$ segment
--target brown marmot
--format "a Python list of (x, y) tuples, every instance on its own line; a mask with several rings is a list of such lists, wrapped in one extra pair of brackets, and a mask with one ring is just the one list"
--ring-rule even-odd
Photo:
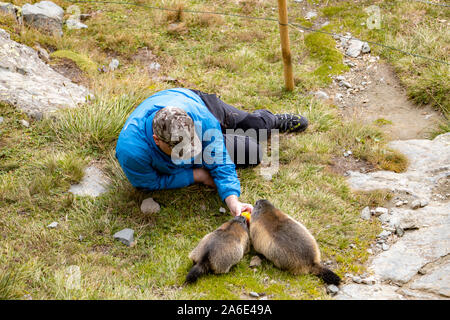
[(253, 247), (259, 253), (263, 255), (281, 269), (289, 271), (296, 275), (300, 274), (311, 273), (321, 278), (325, 283), (330, 284), (339, 285), (341, 279), (333, 272), (321, 264), (320, 259), (320, 252), (317, 244), (314, 238), (308, 230), (302, 224), (276, 208), (267, 200), (258, 200), (255, 205), (251, 215), (250, 232), (250, 236)]
[(237, 264), (250, 249), (249, 231), (245, 217), (241, 216), (237, 216), (219, 227), (219, 228), (203, 237), (195, 249), (189, 254), (189, 258), (193, 261), (194, 265), (190, 270), (186, 278), (185, 283), (193, 283), (202, 275), (211, 272), (218, 274), (223, 273), (227, 273), (233, 265)]

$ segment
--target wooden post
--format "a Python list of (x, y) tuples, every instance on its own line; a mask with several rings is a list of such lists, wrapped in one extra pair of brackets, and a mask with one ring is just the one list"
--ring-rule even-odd
[(289, 31), (287, 9), (287, 0), (278, 0), (279, 18), (279, 23), (281, 42), (282, 54), (284, 65), (284, 70), (285, 86), (288, 91), (293, 91), (294, 87), (293, 69), (291, 59), (291, 55), (289, 39)]

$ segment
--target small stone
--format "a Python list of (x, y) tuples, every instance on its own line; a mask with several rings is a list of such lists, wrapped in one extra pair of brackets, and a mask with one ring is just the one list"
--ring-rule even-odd
[(386, 230), (383, 230), (378, 236), (379, 238), (384, 239), (390, 236), (391, 234), (391, 232)]
[(58, 226), (58, 222), (53, 222), (46, 227), (50, 228), (56, 228)]
[(255, 255), (255, 256), (252, 257), (250, 263), (250, 268), (257, 267), (261, 265), (262, 261), (260, 257)]
[(29, 128), (30, 125), (29, 122), (23, 119), (19, 121), (21, 124), (27, 128)]
[(368, 285), (374, 285), (376, 282), (375, 278), (371, 276), (372, 277), (369, 277), (362, 279), (362, 283)]
[(336, 76), (336, 80), (339, 81), (345, 81), (345, 77), (343, 76)]
[(402, 237), (404, 234), (404, 229), (399, 226), (396, 226), (396, 234), (400, 237)]
[(2, 117), (0, 117), (0, 124), (4, 122), (4, 118)]
[(373, 250), (371, 249), (367, 249), (367, 251), (369, 254), (373, 254)]
[(109, 65), (109, 70), (112, 71), (116, 70), (119, 66), (120, 62), (119, 64), (119, 60), (115, 59), (112, 59), (112, 60)]
[(366, 42), (364, 42), (361, 50), (362, 53), (369, 53), (371, 50), (369, 44)]
[(424, 207), (428, 205), (428, 201), (426, 200), (421, 200), (420, 203), (420, 207)]
[(134, 230), (132, 229), (127, 228), (125, 229), (124, 229), (115, 233), (113, 237), (118, 240), (122, 242), (124, 244), (130, 247), (134, 240)]
[(421, 204), (422, 203), (418, 200), (414, 200), (411, 204), (411, 208), (414, 209), (414, 210), (419, 208)]
[(378, 207), (375, 209), (375, 213), (374, 215), (378, 217), (379, 216), (383, 215), (384, 214), (388, 214), (388, 211), (390, 211), (386, 208), (382, 207)]
[(352, 279), (352, 281), (359, 284), (363, 282), (362, 281), (361, 277), (357, 276), (353, 276)]
[(79, 235), (79, 238), (78, 238), (80, 242), (84, 240), (84, 236), (83, 235)]
[(344, 60), (344, 63), (347, 65), (351, 67), (355, 67), (357, 65), (355, 63), (349, 60)]
[(76, 30), (81, 29), (85, 29), (89, 27), (85, 24), (81, 22), (76, 19), (69, 19), (66, 21), (66, 25), (68, 29), (74, 29)]
[(161, 67), (161, 65), (160, 64), (156, 62), (152, 62), (151, 64), (150, 62), (149, 69), (151, 70), (158, 71)]
[(151, 214), (158, 213), (160, 210), (160, 205), (152, 198), (148, 198), (144, 200), (143, 201), (140, 208), (142, 213), (147, 214)]
[(328, 287), (327, 285), (327, 292), (332, 295), (334, 295), (338, 293), (339, 292), (339, 288), (337, 286), (333, 285), (329, 285)]
[(367, 205), (362, 211), (361, 214), (361, 218), (364, 220), (369, 220), (371, 217), (370, 209)]
[(258, 300), (268, 300), (268, 297), (266, 296), (262, 297)]
[(308, 20), (309, 20), (317, 16), (317, 13), (313, 11), (309, 11), (305, 16), (305, 19)]
[(397, 201), (395, 204), (396, 207), (399, 207), (403, 205), (403, 201), (399, 200), (401, 201)]
[(389, 245), (388, 245), (385, 243), (382, 244), (382, 249), (383, 251), (387, 251), (389, 249)]
[(323, 91), (319, 91), (321, 90), (317, 91), (314, 94), (316, 98), (322, 99), (326, 100), (330, 98), (329, 97), (327, 93)]
[(252, 297), (258, 298), (259, 296), (259, 294), (255, 292), (249, 292), (249, 295)]
[(219, 209), (220, 214), (221, 213), (226, 213), (226, 209), (222, 207)]
[(347, 88), (352, 88), (352, 86), (349, 82), (345, 81), (340, 81), (339, 85)]

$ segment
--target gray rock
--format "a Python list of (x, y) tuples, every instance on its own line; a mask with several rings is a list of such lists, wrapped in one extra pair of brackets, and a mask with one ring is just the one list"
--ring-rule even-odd
[(404, 229), (403, 229), (399, 226), (397, 226), (396, 229), (396, 234), (400, 237), (402, 237), (404, 234)]
[(257, 267), (261, 265), (262, 261), (260, 257), (255, 255), (255, 256), (252, 257), (250, 263), (250, 268)]
[(140, 208), (142, 213), (147, 214), (151, 214), (158, 213), (160, 210), (160, 205), (152, 198), (148, 198), (144, 200), (143, 201)]
[(384, 224), (386, 224), (390, 223), (391, 217), (389, 214), (386, 213), (381, 215), (377, 218)]
[(382, 246), (382, 250), (385, 251), (389, 250), (390, 247), (388, 247), (390, 246), (385, 243), (383, 243)]
[(25, 23), (31, 26), (52, 34), (57, 35), (62, 35), (62, 27), (64, 12), (62, 8), (50, 1), (42, 1), (33, 5), (29, 4), (25, 4), (22, 8), (22, 15)]
[(384, 239), (389, 237), (391, 234), (391, 232), (386, 230), (384, 230), (377, 236), (380, 238), (384, 238)]
[(426, 200), (422, 199), (420, 202), (420, 207), (424, 207), (428, 205), (429, 202)]
[(132, 229), (127, 228), (125, 229), (124, 229), (115, 233), (113, 237), (115, 237), (113, 238), (120, 241), (124, 244), (130, 247), (134, 240), (134, 230)]
[(109, 65), (109, 70), (112, 71), (116, 70), (118, 68), (120, 63), (119, 64), (119, 60), (115, 59), (112, 59)]
[(317, 12), (313, 11), (309, 11), (305, 16), (305, 19), (308, 20), (312, 19), (313, 18), (317, 17)]
[(339, 288), (337, 286), (333, 285), (328, 285), (327, 288), (327, 292), (332, 295), (336, 295), (339, 291)]
[(403, 205), (403, 201), (399, 200), (401, 201), (397, 201), (395, 204), (396, 207), (399, 207)]
[(346, 55), (354, 58), (358, 57), (361, 53), (363, 46), (363, 42), (359, 40), (355, 39), (351, 39), (353, 40), (348, 41), (348, 47), (345, 53)]
[(24, 127), (29, 128), (30, 125), (29, 122), (23, 119), (22, 119), (18, 122), (20, 122), (20, 125), (21, 123)]
[(149, 68), (150, 70), (157, 71), (161, 68), (161, 65), (160, 64), (156, 62), (152, 62), (151, 64), (150, 62)]
[(110, 181), (102, 172), (101, 170), (94, 166), (88, 166), (84, 171), (84, 175), (80, 183), (70, 187), (69, 192), (70, 192), (76, 195), (83, 196), (87, 196), (96, 197), (106, 192), (107, 191), (107, 187)]
[(345, 81), (346, 80), (344, 76), (336, 76), (336, 80), (339, 81)]
[(363, 53), (369, 53), (371, 50), (369, 44), (367, 42), (363, 42), (363, 45), (361, 51)]
[(357, 276), (353, 276), (352, 279), (352, 281), (359, 284), (363, 282), (362, 281), (361, 277)]
[(31, 116), (32, 115), (38, 113), (49, 115), (62, 108), (72, 108), (86, 102), (86, 97), (90, 94), (87, 89), (73, 83), (68, 79), (52, 69), (40, 59), (37, 52), (31, 48), (11, 40), (8, 33), (0, 28), (0, 102), (14, 106)]
[(0, 117), (0, 124), (4, 122), (4, 118), (2, 117)]
[(377, 217), (382, 215), (384, 214), (388, 214), (389, 210), (387, 208), (381, 207), (377, 207), (375, 210), (375, 216), (377, 216)]
[(421, 203), (420, 204), (420, 200), (414, 200), (411, 204), (411, 208), (413, 209), (417, 209), (419, 208)]
[(259, 296), (259, 294), (255, 292), (249, 292), (249, 295), (252, 297), (258, 298)]
[(376, 284), (376, 279), (372, 276), (362, 279), (362, 283), (368, 285), (372, 285)]
[(339, 84), (341, 87), (352, 88), (352, 86), (349, 82), (345, 81), (340, 81)]
[(450, 259), (447, 257), (443, 265), (439, 264), (435, 266), (423, 276), (415, 280), (411, 283), (410, 288), (430, 292), (444, 296), (450, 297)]
[(46, 227), (50, 228), (56, 228), (58, 226), (58, 222), (53, 222)]
[(371, 216), (370, 208), (366, 206), (362, 211), (361, 214), (361, 218), (364, 220), (368, 220), (372, 217)]
[(316, 91), (314, 94), (316, 98), (322, 99), (326, 100), (329, 99), (329, 95), (325, 92), (323, 91), (318, 90), (320, 91)]
[(380, 284), (376, 284), (372, 286), (368, 286), (360, 284), (351, 284), (341, 287), (340, 292), (336, 295), (335, 299), (338, 300), (404, 300), (403, 296), (397, 293), (398, 287), (394, 286)]
[(441, 257), (449, 254), (450, 250), (450, 239), (448, 236), (450, 228), (448, 220), (446, 224), (440, 225), (405, 233), (402, 238), (391, 246), (390, 250), (386, 251), (375, 257), (370, 266), (378, 276), (383, 280), (390, 281), (401, 284), (408, 282), (423, 266)]
[(221, 213), (226, 213), (226, 209), (222, 207), (219, 209), (220, 214)]
[(355, 63), (349, 60), (344, 60), (344, 63), (347, 65), (351, 67), (355, 67), (357, 65)]
[(19, 7), (10, 3), (0, 2), (0, 13), (16, 16), (18, 11)]
[(75, 30), (81, 29), (85, 29), (89, 27), (85, 24), (76, 19), (69, 19), (67, 20), (66, 21), (66, 25), (68, 29), (77, 29)]

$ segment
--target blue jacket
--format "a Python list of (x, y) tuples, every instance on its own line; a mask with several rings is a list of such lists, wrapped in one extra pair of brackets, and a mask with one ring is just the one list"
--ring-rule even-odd
[[(225, 147), (223, 135), (216, 135), (212, 141), (203, 141), (204, 132), (209, 129), (221, 130), (219, 122), (207, 108), (202, 99), (196, 94), (190, 90), (181, 88), (176, 88), (158, 92), (145, 100), (134, 110), (127, 120), (119, 136), (116, 148), (116, 157), (125, 174), (133, 186), (150, 190), (158, 190), (184, 187), (194, 183), (193, 168), (205, 167), (209, 171), (217, 187), (220, 198), (223, 200), (230, 195), (240, 196), (240, 185), (234, 165), (231, 160)], [(193, 164), (195, 162), (175, 164), (170, 157), (161, 151), (154, 141), (153, 136), (152, 123), (155, 113), (166, 106), (174, 106), (185, 110), (195, 123), (195, 129), (198, 136), (202, 141), (202, 150), (213, 150), (212, 154), (223, 158), (222, 163), (214, 163), (210, 164), (201, 159), (201, 164)]]

